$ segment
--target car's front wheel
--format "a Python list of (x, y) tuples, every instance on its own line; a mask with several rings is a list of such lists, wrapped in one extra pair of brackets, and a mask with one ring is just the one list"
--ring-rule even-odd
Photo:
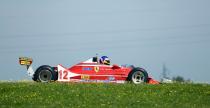
[(145, 71), (143, 71), (139, 69), (135, 69), (129, 74), (128, 79), (128, 81), (133, 82), (131, 83), (138, 84), (147, 83), (148, 81), (148, 73)]

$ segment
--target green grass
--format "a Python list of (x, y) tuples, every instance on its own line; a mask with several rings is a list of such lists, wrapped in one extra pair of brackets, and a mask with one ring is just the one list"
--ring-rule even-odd
[(83, 84), (61, 83), (47, 83), (25, 82), (18, 82), (14, 83), (10, 82), (0, 82), (0, 108), (9, 107), (15, 107), (13, 108), (22, 107), (28, 108), (33, 107), (54, 107), (61, 108), (59, 107), (78, 108), (82, 107), (89, 108), (110, 107), (121, 108), (132, 107), (130, 108), (151, 107), (158, 107), (163, 108), (167, 107), (188, 108), (210, 108), (210, 85), (204, 84), (173, 84), (151, 85), (117, 84)]

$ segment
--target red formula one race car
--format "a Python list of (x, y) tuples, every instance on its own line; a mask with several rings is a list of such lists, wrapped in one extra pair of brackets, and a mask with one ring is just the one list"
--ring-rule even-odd
[(34, 72), (31, 65), (32, 63), (32, 59), (30, 58), (24, 57), (20, 57), (19, 60), (19, 64), (27, 66), (27, 71), (29, 76), (31, 76), (34, 81), (43, 82), (59, 81), (60, 82), (78, 82), (99, 83), (120, 83), (131, 82), (135, 84), (147, 83), (152, 84), (159, 84), (159, 82), (149, 77), (148, 78), (148, 73), (142, 68), (132, 66), (125, 66), (127, 65), (121, 66), (115, 65), (105, 64), (101, 62), (101, 58), (99, 61), (98, 57), (93, 57), (83, 62), (77, 64), (69, 68), (66, 68), (61, 65), (60, 64), (55, 67), (52, 67), (47, 65), (43, 65), (36, 69), (36, 71)]

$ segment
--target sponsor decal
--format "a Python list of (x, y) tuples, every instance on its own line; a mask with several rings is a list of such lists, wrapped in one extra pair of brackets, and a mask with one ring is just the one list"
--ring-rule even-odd
[(116, 83), (121, 83), (121, 84), (126, 82), (123, 80), (117, 80)]
[(115, 77), (111, 76), (109, 76), (108, 79), (110, 81), (114, 81), (115, 79)]
[(82, 79), (81, 81), (80, 79), (80, 82), (89, 83), (125, 83), (125, 81), (123, 80), (109, 81), (111, 80), (86, 80)]
[(108, 80), (86, 80), (82, 79), (81, 81), (80, 79), (80, 82), (89, 83), (110, 83), (110, 81)]
[(90, 76), (88, 75), (81, 75), (81, 79), (84, 80), (89, 80), (90, 78)]
[(100, 69), (97, 65), (95, 68), (94, 66), (94, 71), (97, 72), (99, 72)]
[(82, 70), (87, 71), (91, 71), (93, 69), (89, 67), (83, 67)]

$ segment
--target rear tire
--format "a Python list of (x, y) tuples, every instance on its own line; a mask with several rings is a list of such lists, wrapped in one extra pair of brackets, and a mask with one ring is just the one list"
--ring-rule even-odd
[(127, 80), (135, 84), (141, 84), (149, 82), (148, 81), (148, 74), (144, 69), (138, 68), (134, 68), (130, 73), (128, 76), (128, 79)]
[(52, 69), (53, 68), (47, 65), (42, 65), (44, 66), (40, 66), (35, 72), (33, 79), (34, 81), (43, 82), (51, 82), (53, 79), (55, 81), (57, 79), (56, 76), (56, 72)]

